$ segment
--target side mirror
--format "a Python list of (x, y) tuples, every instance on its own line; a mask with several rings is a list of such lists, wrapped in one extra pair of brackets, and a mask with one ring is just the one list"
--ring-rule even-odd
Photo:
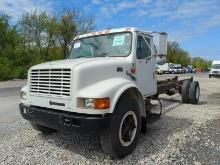
[(166, 56), (167, 54), (167, 34), (163, 32), (159, 33), (157, 34), (159, 34), (158, 47), (158, 52), (156, 58), (156, 63), (162, 65), (167, 62)]
[(158, 43), (159, 41), (158, 46), (158, 55), (167, 55), (167, 34), (163, 32), (161, 33), (159, 33), (159, 40)]

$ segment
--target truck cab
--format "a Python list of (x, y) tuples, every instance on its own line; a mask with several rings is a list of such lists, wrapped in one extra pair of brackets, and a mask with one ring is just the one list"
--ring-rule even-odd
[(213, 60), (211, 69), (209, 73), (209, 78), (216, 76), (220, 76), (220, 61), (214, 61)]
[(166, 40), (167, 36), (166, 33), (157, 33), (159, 36), (157, 55), (154, 50), (153, 32), (148, 32), (140, 30), (136, 28), (121, 28), (89, 33), (75, 37), (68, 59), (44, 63), (31, 67), (28, 73), (27, 85), (21, 89), (21, 95), (20, 114), (27, 120), (29, 120), (33, 128), (43, 133), (47, 133), (55, 131), (76, 132), (92, 135), (100, 135), (103, 149), (115, 157), (122, 157), (131, 153), (137, 142), (140, 131), (145, 127), (145, 123), (147, 111), (145, 107), (145, 99), (157, 95), (157, 78), (155, 74), (156, 68), (156, 63), (162, 64), (166, 61), (165, 59), (167, 44)]

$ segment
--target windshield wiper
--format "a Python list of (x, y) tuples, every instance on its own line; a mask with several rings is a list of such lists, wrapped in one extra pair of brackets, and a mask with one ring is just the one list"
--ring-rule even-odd
[(110, 54), (106, 52), (95, 56), (93, 57), (106, 57), (106, 55)]
[(109, 53), (105, 52), (107, 53), (98, 54), (100, 55), (90, 56), (79, 56), (75, 57), (75, 59), (78, 58), (87, 58), (100, 57), (107, 57), (105, 56)]
[(75, 59), (78, 58), (91, 58), (93, 56), (79, 56), (75, 57)]

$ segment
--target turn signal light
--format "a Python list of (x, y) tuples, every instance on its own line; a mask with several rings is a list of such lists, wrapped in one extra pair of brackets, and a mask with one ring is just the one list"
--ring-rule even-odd
[(108, 98), (97, 98), (95, 99), (94, 100), (94, 109), (106, 109), (110, 107), (110, 99)]

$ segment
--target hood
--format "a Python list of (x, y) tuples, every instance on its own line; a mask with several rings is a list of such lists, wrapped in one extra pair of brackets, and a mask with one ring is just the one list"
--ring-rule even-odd
[(86, 58), (70, 59), (60, 60), (56, 61), (48, 62), (36, 65), (31, 68), (32, 69), (43, 69), (60, 68), (72, 68), (84, 63), (90, 63), (95, 62), (102, 63), (117, 62), (122, 61), (123, 57), (99, 57), (97, 58)]

